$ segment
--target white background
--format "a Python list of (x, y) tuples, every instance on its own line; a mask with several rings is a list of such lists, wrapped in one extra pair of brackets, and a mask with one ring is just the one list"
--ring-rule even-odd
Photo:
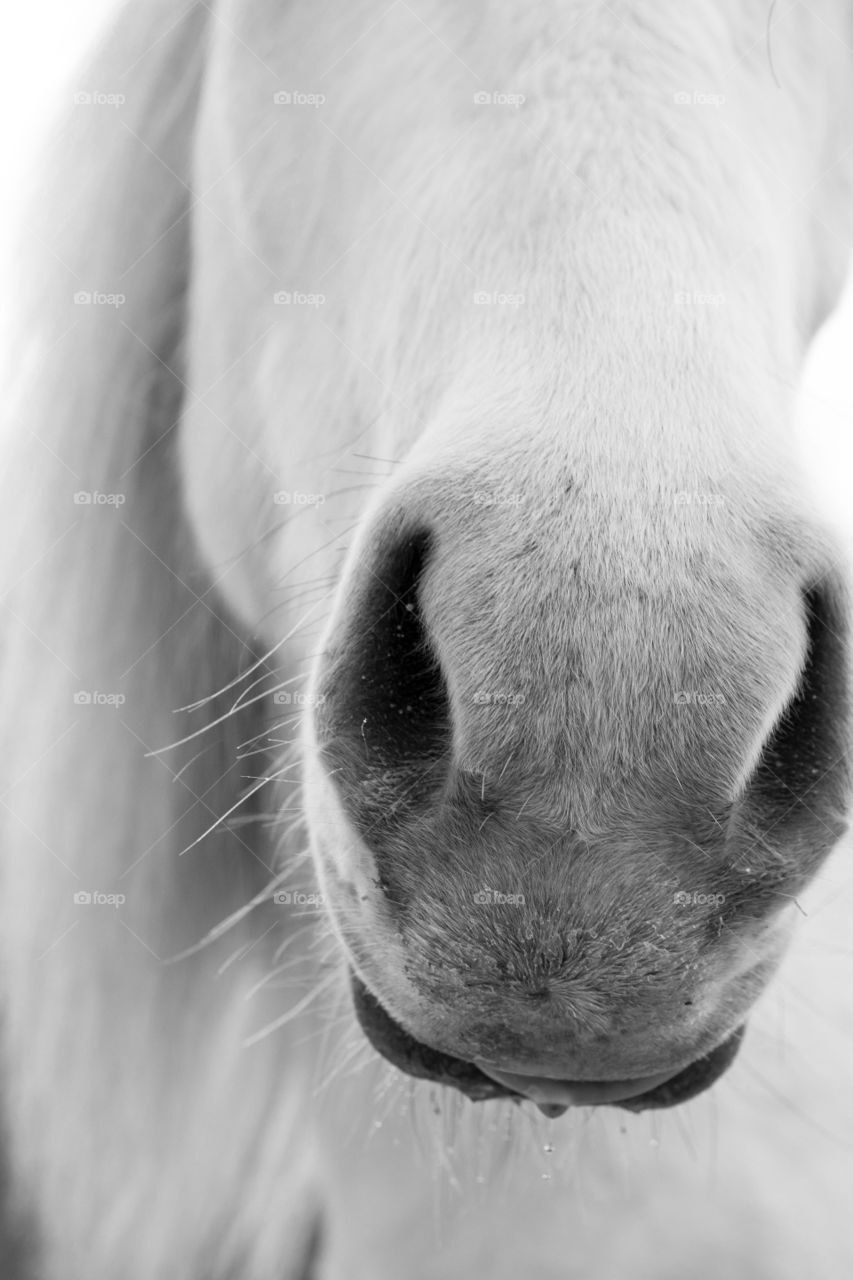
[[(59, 109), (70, 109), (75, 69), (105, 14), (115, 8), (115, 0), (11, 0), (4, 18), (0, 64), (0, 170), (6, 179), (0, 207), (0, 243), (5, 244), (28, 168), (37, 159), (39, 142)], [(849, 288), (845, 302), (816, 339), (805, 373), (800, 400), (800, 430), (804, 459), (821, 493), (826, 513), (853, 535), (853, 293)], [(849, 122), (853, 146), (853, 121)]]

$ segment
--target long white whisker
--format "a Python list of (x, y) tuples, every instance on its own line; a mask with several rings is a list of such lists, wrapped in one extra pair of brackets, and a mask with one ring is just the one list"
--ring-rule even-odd
[(289, 1010), (264, 1028), (243, 1040), (243, 1047), (248, 1048), (260, 1042), (284, 1027), (302, 1013), (326, 990), (338, 979), (337, 973), (332, 973), (315, 987), (301, 1000)]

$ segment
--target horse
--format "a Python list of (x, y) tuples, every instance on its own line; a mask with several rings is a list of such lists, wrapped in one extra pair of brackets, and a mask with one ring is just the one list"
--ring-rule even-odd
[(848, 1196), (853, 1169), (849, 915), (850, 607), (846, 552), (806, 482), (793, 432), (793, 399), (807, 346), (840, 296), (853, 226), (853, 10), (846, 0), (694, 1), (342, 0), (138, 0), (125, 6), (73, 86), (22, 235), (3, 449), (2, 1070), (5, 1275), (43, 1280), (399, 1280), (683, 1280), (839, 1280), (853, 1265)]

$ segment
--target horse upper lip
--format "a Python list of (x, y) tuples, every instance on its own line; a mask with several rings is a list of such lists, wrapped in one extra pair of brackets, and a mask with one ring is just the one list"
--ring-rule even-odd
[(558, 1116), (567, 1106), (609, 1104), (635, 1111), (672, 1106), (687, 1101), (714, 1083), (725, 1071), (736, 1056), (745, 1031), (744, 1023), (718, 1045), (680, 1070), (621, 1081), (577, 1082), (502, 1072), (492, 1066), (455, 1058), (420, 1042), (396, 1022), (364, 983), (352, 970), (350, 976), (355, 1010), (363, 1031), (376, 1050), (401, 1070), (415, 1077), (453, 1086), (474, 1101), (500, 1097), (534, 1101), (547, 1116)]

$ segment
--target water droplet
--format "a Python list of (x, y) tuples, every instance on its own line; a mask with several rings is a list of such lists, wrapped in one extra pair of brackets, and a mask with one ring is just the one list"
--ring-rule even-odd
[(659, 1139), (655, 1138), (650, 1138), (650, 1145), (653, 1149), (659, 1147)]
[(550, 1143), (546, 1143), (543, 1147), (543, 1151), (547, 1154), (551, 1154), (554, 1150), (554, 1146)]
[(541, 1174), (541, 1180), (551, 1180), (552, 1175), (551, 1174), (546, 1172)]

